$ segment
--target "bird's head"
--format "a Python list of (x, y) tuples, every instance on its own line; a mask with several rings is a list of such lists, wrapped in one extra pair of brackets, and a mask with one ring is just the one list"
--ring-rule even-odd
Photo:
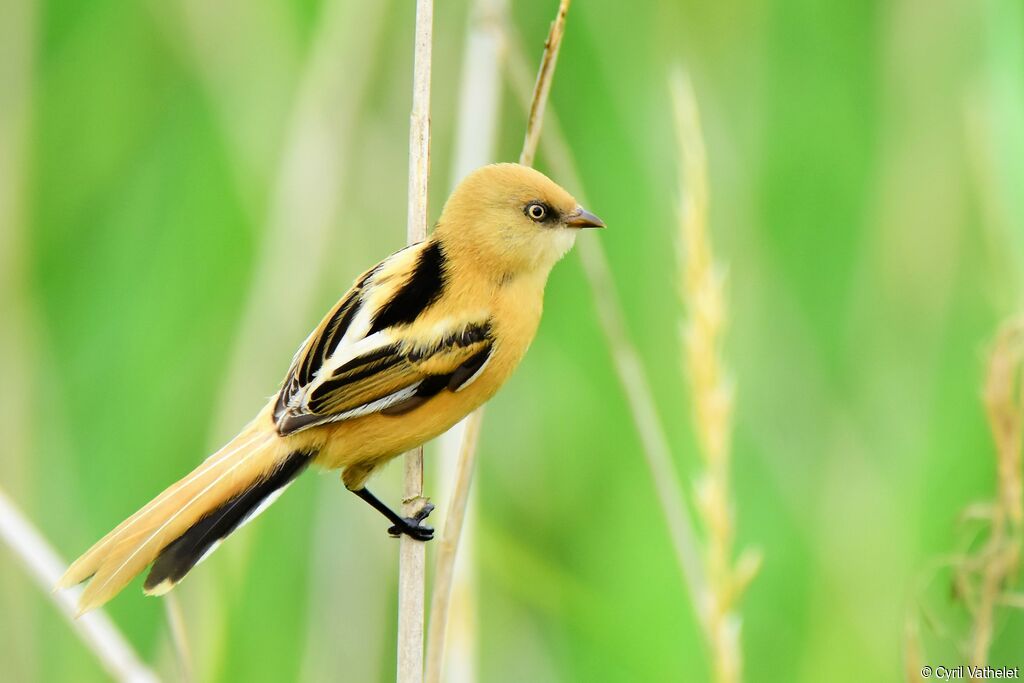
[(511, 163), (502, 163), (479, 168), (466, 177), (452, 193), (442, 212), (436, 233), (441, 240), (459, 249), (489, 270), (511, 275), (534, 273), (546, 274), (556, 262), (570, 250), (580, 228), (605, 227), (600, 219), (583, 209), (569, 193), (543, 174), (531, 168)]

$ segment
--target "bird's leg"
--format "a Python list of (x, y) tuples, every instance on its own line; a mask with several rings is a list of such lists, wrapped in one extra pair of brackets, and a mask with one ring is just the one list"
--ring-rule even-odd
[(374, 495), (365, 486), (351, 491), (384, 515), (389, 520), (394, 524), (387, 530), (391, 536), (396, 537), (403, 533), (417, 540), (426, 541), (433, 538), (434, 529), (422, 523), (434, 508), (434, 505), (428, 502), (412, 517), (402, 517)]

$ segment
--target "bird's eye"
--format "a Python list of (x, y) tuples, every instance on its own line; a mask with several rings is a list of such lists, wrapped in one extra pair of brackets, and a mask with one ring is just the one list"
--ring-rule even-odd
[(548, 210), (546, 206), (540, 203), (532, 203), (527, 206), (526, 212), (529, 217), (536, 222), (540, 222), (546, 219), (548, 215)]

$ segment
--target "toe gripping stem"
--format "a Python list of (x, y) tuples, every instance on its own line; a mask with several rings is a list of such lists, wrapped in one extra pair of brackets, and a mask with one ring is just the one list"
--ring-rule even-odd
[(393, 524), (388, 530), (388, 534), (396, 538), (403, 534), (420, 541), (426, 541), (433, 538), (434, 529), (423, 522), (433, 510), (435, 506), (426, 499), (421, 499), (424, 503), (416, 514), (410, 517), (403, 517), (389, 507), (364, 487), (353, 491), (358, 496), (384, 515)]

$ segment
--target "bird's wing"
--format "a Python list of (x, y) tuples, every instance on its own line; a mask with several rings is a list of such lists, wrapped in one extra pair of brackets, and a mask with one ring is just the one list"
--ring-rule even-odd
[(395, 415), (411, 410), (442, 391), (457, 391), (477, 376), (489, 357), (493, 343), (487, 311), (457, 312), (429, 326), (414, 324), (421, 313), (442, 298), (445, 284), (444, 254), (438, 243), (428, 241), (398, 252), (362, 276), (307, 339), (294, 360), (275, 405), (274, 419), (282, 436), (318, 425), (376, 413)]

